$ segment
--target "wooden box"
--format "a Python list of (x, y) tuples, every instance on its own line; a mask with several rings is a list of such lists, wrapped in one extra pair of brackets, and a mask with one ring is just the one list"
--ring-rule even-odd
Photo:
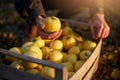
[[(42, 65), (47, 66), (54, 68), (55, 68), (55, 80), (91, 80), (92, 77), (96, 71), (98, 67), (99, 63), (100, 54), (102, 42), (102, 40), (100, 40), (97, 45), (97, 46), (90, 57), (88, 59), (83, 65), (72, 77), (68, 79), (68, 73), (67, 68), (59, 64), (57, 64), (43, 60), (39, 60), (31, 57), (18, 54), (13, 54), (13, 52), (11, 52), (5, 49), (0, 48), (0, 54), (5, 55), (7, 55), (22, 59), (22, 60), (34, 62)], [(7, 80), (49, 80), (44, 78), (43, 78), (39, 76), (28, 73), (24, 71), (18, 70), (8, 66), (9, 65), (7, 65), (0, 63), (0, 79)]]

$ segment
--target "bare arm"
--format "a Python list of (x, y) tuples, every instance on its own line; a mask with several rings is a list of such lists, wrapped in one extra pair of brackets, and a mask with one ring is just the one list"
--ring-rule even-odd
[(105, 1), (101, 0), (89, 0), (91, 1), (89, 5), (90, 9), (91, 16), (93, 16), (97, 14), (97, 13), (104, 14), (104, 7), (103, 2)]
[(92, 18), (91, 23), (91, 27), (90, 28), (93, 39), (103, 39), (108, 37), (110, 32), (110, 28), (105, 19), (104, 11), (104, 7), (103, 4), (104, 0), (91, 0), (90, 9), (91, 14)]

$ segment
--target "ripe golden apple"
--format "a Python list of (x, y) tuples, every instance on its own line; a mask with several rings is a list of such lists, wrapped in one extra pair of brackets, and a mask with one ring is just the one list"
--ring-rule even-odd
[(10, 67), (16, 68), (16, 69), (20, 70), (24, 70), (24, 68), (21, 62), (22, 61), (13, 61), (10, 65)]
[(40, 74), (40, 71), (34, 68), (35, 69), (30, 69), (26, 70), (26, 72), (37, 75)]
[(53, 40), (48, 39), (44, 39), (45, 45), (46, 46), (50, 45), (48, 44)]
[(83, 45), (83, 47), (86, 51), (87, 50), (93, 51), (95, 48), (97, 44), (95, 42), (91, 41), (87, 40), (89, 41), (85, 41)]
[(62, 52), (63, 56), (62, 62), (66, 62), (67, 60), (67, 52)]
[(64, 26), (66, 27), (62, 28), (62, 36), (66, 36), (71, 34), (72, 33), (72, 29), (68, 26)]
[[(20, 48), (18, 47), (13, 47), (9, 49), (9, 51), (14, 52), (16, 54), (22, 54), (22, 52)], [(16, 61), (20, 59), (14, 57), (8, 56), (7, 56), (4, 58), (8, 61)]]
[(77, 46), (79, 46), (80, 50), (83, 50), (83, 42), (77, 42)]
[[(33, 51), (28, 51), (23, 54), (23, 55), (32, 57), (38, 59), (42, 59), (41, 56), (37, 55), (39, 54)], [(37, 64), (32, 62), (26, 61), (23, 62), (23, 63), (25, 67), (29, 69), (30, 67), (30, 69), (35, 68), (39, 65)]]
[(33, 37), (35, 38), (31, 41), (33, 41), (33, 45), (35, 45), (39, 47), (40, 48), (44, 47), (45, 45), (45, 41), (44, 40), (39, 37), (41, 36), (36, 36), (38, 37)]
[(38, 65), (36, 68), (40, 73), (43, 68), (43, 66), (42, 65)]
[(40, 73), (40, 76), (47, 78), (50, 78), (48, 79), (53, 80), (55, 77), (55, 69), (50, 67), (45, 66), (45, 68), (44, 66)]
[(63, 56), (62, 52), (61, 52), (57, 50), (53, 50), (49, 52), (50, 54), (50, 60), (51, 62), (60, 63), (62, 62)]
[(83, 65), (85, 61), (81, 60), (77, 61), (74, 65), (74, 70), (75, 72)]
[(21, 54), (22, 54), (21, 49), (18, 47), (13, 47), (8, 50), (16, 53)]
[(50, 47), (45, 46), (43, 48), (42, 46), (42, 50), (41, 48), (43, 54), (43, 58), (46, 60), (48, 60), (50, 55), (50, 53), (49, 52), (53, 50), (49, 48)]
[(29, 41), (27, 42), (25, 42), (21, 47), (22, 52), (23, 54), (26, 50), (26, 48), (34, 44), (32, 43), (34, 42)]
[(66, 50), (67, 50), (72, 47), (76, 45), (76, 41), (75, 38), (71, 37), (73, 36), (68, 35), (67, 36), (63, 36), (61, 39), (61, 40), (63, 44), (63, 48)]
[(92, 53), (90, 50), (84, 50), (79, 53), (79, 58), (82, 60), (87, 60), (90, 56)]
[(77, 63), (77, 55), (73, 54), (68, 54), (67, 57), (67, 61), (72, 63), (73, 65), (76, 61)]
[(49, 47), (49, 48), (57, 50), (62, 51), (63, 47), (63, 45), (62, 41), (57, 39), (58, 40), (54, 40), (50, 42)]
[(75, 73), (76, 72), (68, 72), (68, 78), (72, 77)]
[(40, 36), (36, 36), (34, 37), (33, 37), (29, 40), (32, 42), (36, 41), (37, 40), (42, 38)]
[(80, 49), (79, 46), (74, 46), (69, 49), (68, 50), (68, 54), (73, 54), (78, 55), (80, 53)]
[(37, 53), (40, 59), (44, 58), (43, 57), (43, 54), (41, 49), (37, 46), (33, 45), (31, 45), (24, 48), (24, 53), (23, 54), (29, 51), (30, 53), (32, 51)]
[(60, 19), (54, 16), (49, 16), (51, 17), (46, 17), (44, 21), (45, 25), (44, 31), (50, 33), (51, 32), (55, 32), (61, 29), (61, 21), (59, 20)]

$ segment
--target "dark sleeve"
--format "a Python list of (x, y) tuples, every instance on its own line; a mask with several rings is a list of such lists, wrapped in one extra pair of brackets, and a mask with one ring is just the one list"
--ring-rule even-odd
[(90, 11), (92, 16), (97, 13), (104, 13), (104, 5), (103, 4), (104, 0), (91, 0), (90, 5)]
[(28, 22), (33, 23), (34, 23), (36, 16), (40, 15), (44, 17), (46, 17), (46, 15), (42, 4), (41, 0), (14, 0), (16, 10), (17, 10), (20, 16), (28, 21)]

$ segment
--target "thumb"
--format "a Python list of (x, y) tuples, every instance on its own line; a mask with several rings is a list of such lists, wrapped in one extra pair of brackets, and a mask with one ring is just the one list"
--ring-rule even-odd
[(39, 22), (38, 26), (40, 29), (44, 29), (45, 28), (45, 24), (43, 22)]

